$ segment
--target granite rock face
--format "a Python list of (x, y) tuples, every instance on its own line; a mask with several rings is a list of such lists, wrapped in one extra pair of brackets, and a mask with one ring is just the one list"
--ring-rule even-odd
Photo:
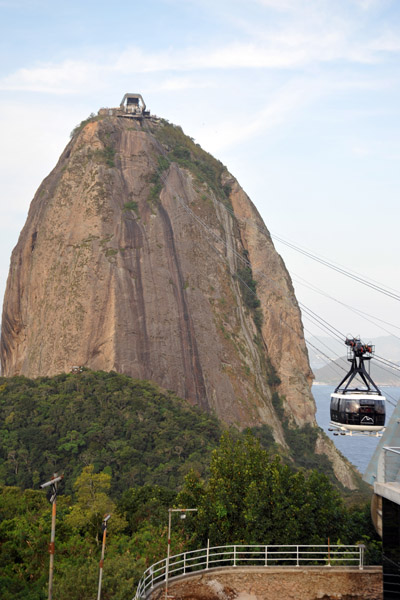
[[(21, 374), (31, 377), (69, 371), (74, 364), (97, 370), (114, 370), (137, 378), (152, 380), (208, 411), (213, 411), (226, 423), (241, 427), (265, 424), (272, 426), (276, 441), (285, 447), (285, 437), (281, 422), (282, 410), (293, 425), (315, 424), (315, 406), (310, 390), (312, 380), (298, 305), (288, 273), (257, 210), (231, 174), (183, 133), (180, 128), (148, 118), (143, 122), (111, 116), (93, 118), (77, 131), (61, 156), (55, 168), (38, 189), (12, 257), (3, 310), (1, 346), (2, 373), (6, 376)], [(325, 453), (327, 443), (339, 479), (348, 487), (353, 487), (352, 472), (323, 437), (319, 439), (318, 452)]]

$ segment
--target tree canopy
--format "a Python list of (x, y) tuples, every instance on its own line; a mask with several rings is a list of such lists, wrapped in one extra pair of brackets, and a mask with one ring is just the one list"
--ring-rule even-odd
[(209, 479), (203, 480), (193, 472), (186, 477), (185, 486), (178, 496), (178, 502), (199, 507), (194, 532), (197, 544), (205, 544), (209, 537), (211, 544), (241, 543), (256, 544), (311, 544), (326, 543), (328, 538), (335, 539), (342, 535), (346, 524), (347, 510), (341, 497), (326, 476), (316, 471), (295, 471), (283, 463), (279, 457), (270, 455), (250, 432), (237, 440), (227, 432), (222, 437), (220, 445), (212, 454)]
[(216, 417), (203, 412), (180, 399), (172, 392), (160, 389), (157, 385), (115, 373), (86, 371), (76, 374), (63, 374), (52, 377), (41, 377), (33, 380), (20, 376), (0, 379), (0, 483), (19, 486), (23, 488), (36, 487), (53, 472), (64, 472), (66, 491), (72, 493), (74, 481), (85, 465), (93, 464), (95, 473), (104, 470), (111, 475), (111, 494), (115, 495), (135, 485), (156, 484), (177, 489), (191, 467), (203, 475), (208, 464), (211, 451), (217, 444), (223, 430)]

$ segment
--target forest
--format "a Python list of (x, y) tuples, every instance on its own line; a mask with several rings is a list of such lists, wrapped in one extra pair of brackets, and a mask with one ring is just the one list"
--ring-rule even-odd
[[(166, 555), (168, 512), (169, 507), (195, 507), (199, 510), (185, 521), (175, 520), (172, 529), (172, 553), (203, 547), (209, 538), (211, 544), (242, 543), (291, 544), (344, 543), (363, 543), (367, 545), (366, 559), (372, 565), (380, 562), (380, 544), (370, 520), (368, 503), (350, 503), (322, 470), (307, 467), (307, 458), (312, 452), (303, 451), (302, 466), (293, 462), (290, 454), (279, 456), (270, 431), (266, 426), (240, 432), (234, 429), (227, 430), (215, 417), (204, 413), (156, 385), (114, 373), (84, 371), (78, 374), (66, 374), (33, 380), (22, 377), (0, 378), (0, 486), (0, 596), (5, 600), (17, 599), (40, 600), (47, 597), (51, 506), (46, 493), (38, 486), (56, 472), (65, 474), (57, 500), (56, 547), (53, 596), (60, 600), (83, 600), (95, 597), (101, 548), (101, 523), (105, 513), (111, 513), (108, 530), (102, 598), (120, 600), (132, 597), (137, 583), (144, 569)], [(307, 443), (312, 437), (309, 432), (299, 431), (294, 436), (294, 448)]]

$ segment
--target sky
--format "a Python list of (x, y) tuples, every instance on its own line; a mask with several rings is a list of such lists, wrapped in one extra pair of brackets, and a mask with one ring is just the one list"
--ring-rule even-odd
[[(393, 0), (160, 0), (107, 2), (87, 0), (0, 0), (0, 297), (3, 297), (11, 252), (16, 243), (36, 189), (55, 165), (74, 127), (98, 108), (118, 106), (125, 92), (141, 93), (151, 112), (181, 126), (185, 132), (227, 166), (258, 208), (271, 234), (390, 289), (399, 290), (400, 90), (400, 2)], [(298, 300), (342, 334), (360, 335), (365, 342), (390, 333), (400, 337), (399, 301), (353, 281), (275, 240), (275, 244), (292, 276)], [(304, 315), (306, 336), (327, 334)], [(366, 320), (353, 310), (369, 314)]]

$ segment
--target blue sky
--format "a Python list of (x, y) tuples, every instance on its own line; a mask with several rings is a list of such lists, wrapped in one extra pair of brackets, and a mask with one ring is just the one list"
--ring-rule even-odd
[[(125, 92), (141, 92), (151, 112), (182, 126), (183, 130), (223, 162), (238, 179), (259, 210), (269, 230), (335, 262), (393, 288), (399, 289), (400, 91), (400, 2), (393, 0), (155, 0), (112, 3), (99, 1), (0, 0), (0, 292), (3, 296), (11, 251), (17, 240), (36, 189), (55, 164), (75, 125), (102, 106), (117, 106)], [(294, 279), (298, 298), (342, 332), (369, 338), (386, 333), (343, 307), (306, 287), (303, 279), (340, 300), (400, 327), (399, 303), (341, 277), (276, 243)], [(305, 319), (308, 333), (321, 333)], [(400, 329), (388, 328), (399, 336)]]

